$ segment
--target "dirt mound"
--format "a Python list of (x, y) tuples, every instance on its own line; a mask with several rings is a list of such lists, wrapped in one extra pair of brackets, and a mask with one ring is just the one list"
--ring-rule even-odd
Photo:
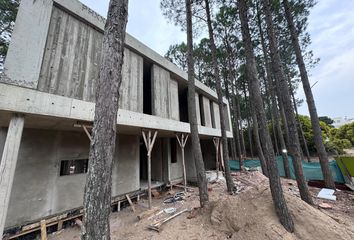
[(229, 196), (220, 201), (216, 202), (211, 213), (211, 222), (214, 227), (229, 234), (232, 239), (272, 239), (270, 240), (278, 239), (293, 240), (297, 239), (302, 240), (320, 240), (325, 239), (348, 240), (354, 239), (354, 233), (328, 216), (317, 209), (307, 204), (297, 197), (288, 193), (284, 193), (295, 224), (295, 232), (292, 234), (287, 232), (278, 221), (273, 204), (269, 188), (265, 183), (236, 197)]

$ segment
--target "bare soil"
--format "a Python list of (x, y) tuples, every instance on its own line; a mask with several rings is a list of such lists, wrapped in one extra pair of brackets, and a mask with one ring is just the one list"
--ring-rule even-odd
[[(149, 239), (153, 240), (186, 239), (190, 240), (209, 239), (250, 239), (254, 240), (275, 239), (291, 240), (295, 239), (306, 240), (334, 239), (343, 240), (354, 240), (354, 197), (353, 192), (340, 191), (336, 192), (337, 202), (326, 201), (315, 199), (316, 206), (311, 206), (300, 200), (295, 181), (284, 179), (282, 181), (285, 196), (295, 224), (295, 233), (288, 233), (279, 222), (275, 213), (268, 184), (268, 179), (258, 172), (246, 172), (244, 173), (234, 173), (234, 180), (240, 191), (237, 195), (228, 195), (225, 190), (225, 183), (221, 181), (209, 185), (209, 190), (211, 204), (208, 210), (199, 210), (199, 205), (197, 188), (192, 188), (193, 192), (188, 192), (185, 200), (170, 204), (164, 204), (163, 200), (181, 190), (176, 188), (169, 192), (161, 193), (161, 195), (153, 200), (153, 206), (162, 209), (175, 207), (178, 212), (185, 209), (193, 210), (179, 216), (164, 224), (160, 232), (147, 229), (147, 226), (155, 221), (170, 216), (164, 213), (152, 219), (145, 219), (138, 221), (137, 214), (146, 211), (147, 201), (142, 198), (135, 206), (137, 213), (133, 213), (129, 207), (111, 214), (111, 233), (112, 239)], [(59, 240), (80, 239), (80, 227), (72, 227), (50, 235), (48, 239)], [(316, 196), (320, 189), (310, 187), (311, 195)], [(331, 209), (323, 209), (317, 206), (322, 203), (327, 203)]]

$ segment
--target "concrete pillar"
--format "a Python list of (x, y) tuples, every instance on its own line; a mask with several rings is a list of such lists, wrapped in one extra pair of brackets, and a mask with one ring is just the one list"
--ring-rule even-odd
[(20, 145), (24, 124), (24, 117), (19, 115), (14, 115), (11, 120), (9, 126), (5, 143), (1, 160), (0, 167), (0, 236), (2, 236), (5, 224), (9, 202), (15, 172), (17, 161)]

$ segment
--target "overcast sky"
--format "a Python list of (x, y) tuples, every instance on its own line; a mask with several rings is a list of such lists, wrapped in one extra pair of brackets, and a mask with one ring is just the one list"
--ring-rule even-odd
[[(354, 5), (354, 0), (319, 0), (317, 5), (312, 9), (309, 21), (309, 29), (312, 39), (312, 43), (311, 48), (314, 52), (315, 56), (321, 59), (319, 64), (315, 68), (311, 70), (310, 80), (312, 84), (318, 82), (313, 88), (313, 93), (315, 98), (319, 116), (326, 115), (332, 117), (354, 117)], [(177, 27), (172, 24), (168, 23), (161, 13), (159, 6), (159, 0), (129, 0), (129, 17), (127, 31), (129, 33), (154, 50), (163, 55), (164, 55), (170, 45), (185, 41), (185, 34)], [(80, 0), (85, 4), (105, 17), (108, 9), (108, 0)], [(307, 107), (305, 103), (300, 109), (301, 114), (307, 114)], [(301, 87), (298, 93), (298, 97), (305, 98)]]

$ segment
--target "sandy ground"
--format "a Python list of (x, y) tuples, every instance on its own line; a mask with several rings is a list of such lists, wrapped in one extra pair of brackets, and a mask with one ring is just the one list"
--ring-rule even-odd
[[(247, 172), (242, 174), (238, 173), (234, 174), (234, 180), (240, 191), (237, 195), (227, 195), (224, 182), (209, 184), (209, 193), (211, 204), (208, 210), (198, 210), (198, 192), (196, 188), (192, 188), (192, 192), (188, 192), (185, 200), (165, 205), (163, 200), (181, 190), (177, 188), (169, 192), (161, 193), (161, 195), (153, 200), (153, 206), (159, 209), (174, 207), (178, 212), (185, 209), (195, 209), (179, 216), (164, 224), (158, 232), (146, 228), (155, 221), (170, 216), (164, 213), (154, 218), (138, 220), (137, 215), (142, 212), (146, 211), (147, 201), (142, 199), (134, 205), (137, 213), (133, 213), (130, 207), (124, 209), (120, 212), (114, 212), (111, 216), (111, 233), (112, 239), (146, 239), (152, 240), (187, 239), (195, 240), (204, 239), (253, 239), (258, 240), (269, 239), (301, 239), (305, 240), (336, 239), (350, 240), (354, 239), (354, 196), (353, 192), (340, 191), (336, 192), (337, 202), (325, 201), (314, 198), (316, 205), (313, 207), (301, 201), (295, 181), (284, 179), (282, 181), (285, 196), (295, 224), (295, 233), (289, 233), (281, 226), (275, 214), (267, 179), (258, 172)], [(49, 240), (61, 240), (80, 239), (80, 228), (75, 226), (50, 235)], [(322, 209), (318, 205), (322, 203), (328, 203), (332, 209)], [(310, 187), (311, 194), (315, 197), (320, 189)]]

